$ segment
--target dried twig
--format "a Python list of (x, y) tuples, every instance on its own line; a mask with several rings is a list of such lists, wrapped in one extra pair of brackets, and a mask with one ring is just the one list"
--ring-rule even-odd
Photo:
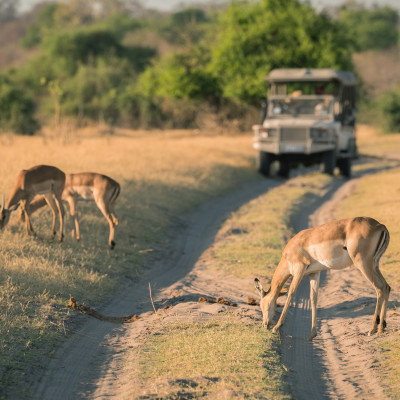
[(149, 289), (150, 299), (155, 313), (157, 313), (157, 311), (154, 304), (152, 296), (151, 288), (150, 281), (149, 283)]
[(92, 308), (78, 304), (77, 303), (74, 297), (70, 296), (70, 301), (69, 299), (68, 307), (73, 310), (78, 310), (83, 313), (90, 315), (100, 320), (107, 321), (115, 323), (130, 323), (136, 321), (139, 317), (135, 314), (127, 316), (120, 317), (106, 316), (98, 312)]

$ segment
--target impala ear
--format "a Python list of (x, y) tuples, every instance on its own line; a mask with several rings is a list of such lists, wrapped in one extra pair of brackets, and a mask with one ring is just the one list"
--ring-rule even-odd
[(258, 278), (255, 278), (254, 281), (255, 288), (256, 288), (261, 298), (265, 297), (269, 292), (270, 290), (269, 288), (267, 292), (263, 289), (263, 288)]

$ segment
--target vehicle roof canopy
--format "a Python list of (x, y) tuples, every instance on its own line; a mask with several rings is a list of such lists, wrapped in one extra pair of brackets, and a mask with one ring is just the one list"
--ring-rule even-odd
[(327, 68), (325, 69), (273, 69), (265, 79), (265, 80), (270, 83), (302, 82), (329, 82), (336, 81), (344, 85), (349, 86), (356, 85), (356, 80), (354, 74), (349, 71), (336, 70)]

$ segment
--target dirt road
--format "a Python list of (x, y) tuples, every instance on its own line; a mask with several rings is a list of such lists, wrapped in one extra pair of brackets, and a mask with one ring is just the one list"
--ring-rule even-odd
[(197, 300), (199, 295), (226, 296), (234, 301), (243, 300), (250, 294), (241, 292), (240, 283), (223, 281), (204, 273), (204, 268), (201, 263), (196, 264), (202, 253), (212, 244), (219, 227), (232, 211), (282, 182), (271, 180), (258, 180), (239, 189), (233, 193), (214, 200), (200, 208), (189, 220), (185, 229), (172, 241), (170, 254), (166, 254), (164, 259), (157, 262), (148, 272), (143, 275), (139, 282), (121, 291), (117, 299), (100, 311), (107, 315), (123, 315), (135, 313), (140, 314), (140, 319), (133, 324), (117, 325), (111, 323), (88, 318), (87, 322), (56, 354), (46, 371), (35, 391), (34, 398), (43, 400), (93, 398), (130, 398), (139, 392), (132, 379), (127, 385), (123, 380), (124, 355), (127, 350), (132, 350), (154, 321), (154, 316), (150, 315), (152, 307), (149, 297), (148, 283), (151, 282), (152, 294), (158, 306), (164, 298), (180, 297), (180, 303), (173, 308), (174, 318), (178, 314), (190, 318), (200, 318), (204, 310), (204, 315), (211, 312), (216, 313), (225, 306), (219, 304), (202, 306)]
[[(226, 306), (218, 304), (206, 305), (197, 302), (199, 295), (216, 297), (222, 296), (238, 303), (244, 313), (260, 316), (260, 311), (246, 305), (246, 297), (255, 295), (254, 290), (247, 292), (242, 287), (251, 287), (250, 282), (228, 279), (218, 274), (212, 275), (206, 270), (201, 255), (212, 243), (220, 225), (230, 212), (282, 182), (266, 179), (248, 185), (227, 196), (212, 201), (197, 211), (188, 222), (186, 227), (172, 242), (170, 253), (156, 263), (142, 278), (139, 282), (121, 291), (117, 299), (102, 310), (104, 314), (113, 315), (140, 314), (141, 318), (133, 324), (117, 325), (88, 318), (81, 330), (65, 343), (48, 367), (35, 392), (35, 399), (78, 399), (137, 398), (138, 394), (147, 395), (151, 389), (141, 388), (139, 379), (132, 375), (133, 366), (128, 376), (126, 369), (126, 351), (135, 352), (138, 345), (149, 332), (149, 328), (156, 329), (158, 316), (151, 315), (152, 306), (149, 297), (148, 283), (151, 282), (153, 296), (158, 309), (166, 304), (174, 304), (172, 310), (162, 310), (162, 319), (173, 319), (198, 320), (217, 313)], [(385, 398), (384, 393), (376, 379), (373, 367), (373, 355), (368, 347), (370, 339), (366, 336), (375, 300), (374, 290), (360, 278), (358, 271), (350, 272), (346, 271), (324, 277), (319, 299), (318, 337), (311, 343), (307, 342), (311, 325), (311, 314), (308, 296), (308, 279), (304, 280), (287, 317), (283, 330), (283, 358), (290, 371), (294, 399), (352, 399)], [(333, 218), (335, 208), (342, 198), (350, 194), (358, 180), (354, 179), (349, 181), (337, 180), (317, 202), (311, 204), (293, 219), (294, 226), (299, 230)], [(357, 316), (357, 323), (350, 323)]]

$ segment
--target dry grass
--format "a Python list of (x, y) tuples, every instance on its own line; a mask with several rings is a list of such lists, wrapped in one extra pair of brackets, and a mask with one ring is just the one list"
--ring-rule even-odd
[(158, 335), (151, 335), (139, 356), (139, 383), (136, 389), (136, 394), (151, 398), (194, 398), (223, 399), (227, 398), (278, 399), (289, 399), (284, 382), (285, 373), (276, 350), (280, 340), (269, 331), (261, 329), (255, 322), (245, 323), (233, 315), (225, 314), (217, 319), (207, 322), (191, 324), (164, 325)]
[(215, 265), (231, 274), (240, 278), (251, 276), (258, 276), (271, 278), (276, 267), (281, 257), (282, 251), (287, 241), (293, 234), (290, 228), (290, 219), (292, 214), (300, 209), (303, 202), (308, 202), (320, 195), (321, 191), (332, 181), (332, 177), (319, 173), (312, 173), (291, 179), (285, 184), (271, 190), (266, 194), (242, 207), (229, 218), (224, 224), (218, 235), (214, 249)]
[(356, 133), (359, 153), (363, 155), (396, 159), (400, 159), (400, 134), (395, 134), (385, 135), (375, 128), (365, 125), (358, 125)]
[[(120, 221), (116, 237), (117, 246), (113, 253), (107, 249), (108, 225), (94, 203), (80, 204), (82, 241), (78, 243), (68, 236), (62, 244), (50, 240), (50, 212), (46, 209), (33, 216), (33, 225), (38, 234), (37, 238), (26, 237), (22, 226), (15, 224), (15, 216), (0, 236), (0, 298), (2, 307), (0, 315), (0, 393), (4, 393), (3, 389), (12, 385), (28, 398), (29, 377), (31, 373), (40, 373), (41, 354), (49, 354), (59, 338), (69, 333), (63, 324), (68, 315), (65, 306), (71, 293), (83, 302), (96, 304), (110, 294), (121, 279), (132, 279), (143, 269), (148, 256), (168, 245), (166, 233), (171, 226), (181, 224), (185, 213), (209, 199), (237, 186), (241, 182), (259, 178), (253, 168), (253, 151), (251, 147), (251, 138), (246, 136), (224, 137), (203, 136), (189, 132), (134, 132), (118, 131), (112, 136), (100, 136), (93, 133), (83, 135), (75, 134), (64, 146), (55, 138), (2, 136), (0, 150), (0, 191), (4, 191), (7, 199), (20, 169), (39, 164), (54, 164), (66, 172), (93, 171), (107, 174), (122, 183), (122, 191), (116, 205), (116, 212)], [(67, 229), (72, 229), (71, 221), (67, 221)]]

